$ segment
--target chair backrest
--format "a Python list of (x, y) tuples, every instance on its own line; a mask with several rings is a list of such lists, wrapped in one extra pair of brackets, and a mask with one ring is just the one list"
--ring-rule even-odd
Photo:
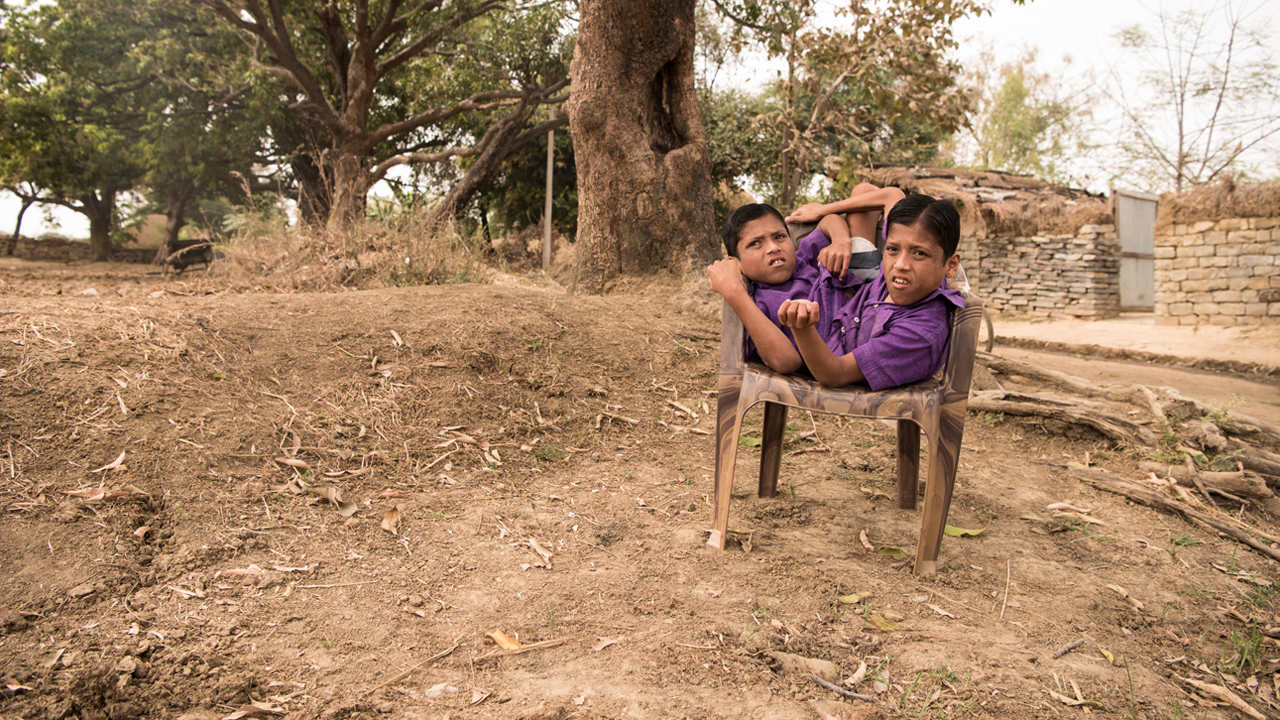
[(967, 398), (971, 386), (973, 369), (976, 356), (977, 339), (982, 319), (984, 301), (972, 291), (962, 290), (966, 306), (953, 314), (951, 332), (948, 342), (948, 353), (943, 372), (943, 404), (962, 398)]

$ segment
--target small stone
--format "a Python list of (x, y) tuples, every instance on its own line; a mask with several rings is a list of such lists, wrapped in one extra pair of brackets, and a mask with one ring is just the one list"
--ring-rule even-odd
[(121, 674), (131, 675), (135, 673), (139, 666), (137, 660), (131, 656), (125, 656), (118, 661), (114, 667), (114, 671)]
[(68, 591), (68, 595), (73, 598), (80, 598), (85, 597), (94, 593), (96, 589), (90, 584), (81, 584)]
[(407, 599), (408, 604), (413, 607), (420, 607), (424, 605), (424, 600), (422, 596), (418, 595), (410, 595)]
[(384, 714), (389, 714), (393, 712), (395, 707), (393, 703), (389, 702), (381, 702), (376, 707), (377, 712)]

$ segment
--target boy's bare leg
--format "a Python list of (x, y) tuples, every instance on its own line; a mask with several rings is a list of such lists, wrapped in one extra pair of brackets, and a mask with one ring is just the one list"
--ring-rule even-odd
[[(860, 237), (874, 244), (876, 240), (876, 227), (883, 211), (879, 208), (855, 212), (850, 212), (845, 215), (850, 237)], [(850, 194), (850, 199), (855, 200), (862, 195), (882, 190), (874, 185), (867, 183), (860, 183), (853, 188)]]

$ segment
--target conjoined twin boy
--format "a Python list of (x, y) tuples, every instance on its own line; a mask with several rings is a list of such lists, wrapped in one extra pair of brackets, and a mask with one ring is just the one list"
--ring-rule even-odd
[[(711, 288), (722, 296), (741, 320), (748, 336), (747, 351), (776, 372), (791, 373), (805, 369), (824, 386), (836, 387), (862, 382), (877, 391), (925, 379), (942, 369), (950, 330), (950, 310), (964, 307), (961, 293), (945, 285), (959, 270), (960, 215), (952, 202), (923, 195), (906, 196), (898, 189), (859, 184), (846, 199), (827, 204), (806, 203), (786, 218), (767, 204), (747, 204), (734, 211), (723, 224), (722, 237), (729, 257), (707, 267)], [(794, 245), (785, 223), (816, 223), (817, 228)], [(882, 216), (885, 241), (879, 264), (875, 247), (876, 228)]]

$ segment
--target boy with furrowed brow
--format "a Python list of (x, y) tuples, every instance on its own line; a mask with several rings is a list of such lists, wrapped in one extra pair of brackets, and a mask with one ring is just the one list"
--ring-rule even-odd
[[(834, 214), (821, 215), (818, 211), (822, 206), (811, 204), (802, 207), (792, 216), (801, 221), (820, 220), (817, 229), (801, 240), (798, 252), (790, 238), (782, 215), (769, 205), (745, 204), (729, 216), (721, 232), (729, 258), (713, 263), (707, 270), (712, 289), (722, 295), (743, 323), (748, 335), (747, 355), (757, 354), (764, 363), (778, 372), (791, 373), (804, 366), (790, 329), (782, 326), (777, 312), (786, 300), (807, 299), (829, 310), (819, 321), (819, 332), (829, 332), (834, 313), (853, 294), (853, 290), (875, 276), (879, 258), (873, 243), (878, 217), (903, 196), (901, 190), (862, 184), (855, 188), (849, 199), (834, 204), (832, 212), (848, 212), (846, 219)], [(743, 288), (742, 277), (749, 281), (749, 288)]]
[(947, 289), (945, 280), (955, 277), (961, 260), (957, 251), (961, 223), (957, 209), (951, 202), (917, 194), (899, 201), (890, 212), (881, 273), (872, 283), (865, 285), (823, 325), (821, 318), (832, 309), (808, 300), (788, 299), (778, 308), (779, 323), (792, 330), (799, 353), (815, 378), (823, 385), (837, 387), (864, 380), (874, 391), (918, 381), (935, 373), (943, 365), (950, 329), (950, 308), (963, 308), (963, 299), (959, 291)]

